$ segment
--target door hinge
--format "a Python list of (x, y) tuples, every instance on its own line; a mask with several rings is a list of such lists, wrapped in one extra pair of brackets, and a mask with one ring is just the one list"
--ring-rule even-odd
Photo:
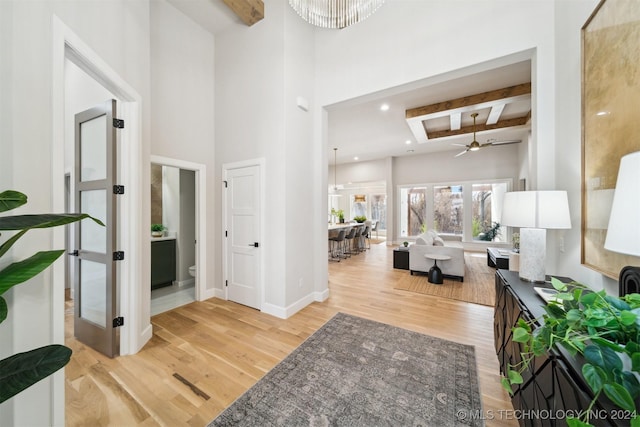
[(114, 128), (123, 129), (124, 127), (124, 120), (115, 118), (113, 118), (113, 126)]
[(226, 188), (228, 187), (228, 182), (226, 180), (222, 181), (224, 182), (225, 189)]
[(124, 185), (114, 185), (113, 188), (113, 194), (120, 195), (125, 193), (125, 189)]
[(113, 252), (113, 260), (116, 261), (124, 260), (124, 255), (125, 257), (124, 251), (117, 251)]
[(124, 318), (122, 317), (117, 317), (113, 319), (113, 326), (114, 328), (119, 327), (124, 325)]
[(228, 286), (228, 280), (225, 280), (225, 286), (229, 287)]

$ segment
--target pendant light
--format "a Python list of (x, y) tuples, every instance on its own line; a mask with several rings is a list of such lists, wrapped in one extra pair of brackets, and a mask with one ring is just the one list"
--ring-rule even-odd
[(333, 148), (334, 152), (334, 182), (333, 193), (330, 195), (333, 197), (340, 197), (343, 195), (336, 193), (338, 192), (337, 181), (337, 148)]

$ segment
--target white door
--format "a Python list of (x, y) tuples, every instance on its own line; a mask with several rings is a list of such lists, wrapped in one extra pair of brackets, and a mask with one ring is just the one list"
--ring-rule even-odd
[(121, 258), (115, 254), (117, 222), (117, 193), (114, 188), (117, 168), (116, 159), (117, 134), (114, 121), (116, 110), (116, 100), (109, 100), (100, 105), (75, 115), (75, 212), (87, 213), (103, 222), (105, 227), (100, 226), (92, 221), (75, 222), (74, 245), (71, 255), (75, 255), (74, 272), (74, 308), (75, 312), (74, 333), (78, 340), (110, 357), (119, 355), (118, 312), (116, 274), (116, 260)]
[(261, 212), (260, 197), (260, 165), (228, 169), (226, 173), (226, 242), (227, 264), (226, 272), (227, 298), (232, 301), (258, 309), (261, 308), (261, 298), (260, 273), (262, 247), (259, 238), (261, 232), (260, 227), (260, 216)]

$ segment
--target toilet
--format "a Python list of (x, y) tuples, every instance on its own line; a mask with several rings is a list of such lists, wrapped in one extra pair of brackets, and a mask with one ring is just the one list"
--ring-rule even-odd
[(196, 265), (192, 265), (194, 266), (190, 266), (188, 270), (189, 273), (192, 277), (196, 277)]

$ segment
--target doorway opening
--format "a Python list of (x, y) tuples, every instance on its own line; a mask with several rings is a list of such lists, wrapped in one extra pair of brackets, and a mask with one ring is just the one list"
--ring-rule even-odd
[(196, 212), (195, 171), (165, 165), (151, 164), (151, 222), (152, 226), (151, 247), (151, 307), (150, 311), (152, 316), (195, 301), (195, 279), (197, 275), (196, 250), (197, 243), (196, 232)]
[[(206, 165), (159, 156), (152, 155), (150, 172), (151, 176), (151, 224), (162, 225), (164, 229), (161, 237), (153, 237), (149, 234), (151, 241), (151, 264), (150, 298), (151, 316), (197, 300), (201, 301), (207, 298), (206, 287), (206, 256), (207, 252), (206, 235)], [(170, 259), (169, 265), (164, 260)], [(172, 258), (175, 268), (171, 265)]]

